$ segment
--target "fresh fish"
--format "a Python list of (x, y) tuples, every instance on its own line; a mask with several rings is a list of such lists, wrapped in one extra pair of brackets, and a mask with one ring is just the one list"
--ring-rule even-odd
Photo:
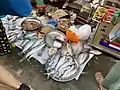
[(73, 56), (72, 48), (70, 43), (67, 43), (67, 50), (69, 55)]
[(31, 48), (35, 47), (41, 43), (42, 42), (44, 41), (41, 39), (40, 39), (36, 40), (36, 41)]
[(45, 47), (44, 51), (43, 51), (41, 56), (43, 60), (46, 60), (46, 62), (49, 58), (49, 53), (48, 55), (49, 48), (47, 47)]
[[(34, 53), (29, 56), (29, 58), (27, 58), (28, 63), (29, 62), (31, 58), (38, 54), (38, 51)], [(25, 56), (25, 58), (26, 58), (26, 57)]]
[(67, 68), (68, 67), (76, 65), (75, 64), (75, 62), (71, 62), (73, 63), (67, 64), (67, 63), (61, 66), (58, 70), (60, 72)]
[(73, 65), (67, 65), (67, 66), (58, 70), (59, 74), (60, 73), (71, 68), (72, 66), (76, 67)]
[(74, 70), (72, 69), (73, 67), (72, 68), (66, 71), (61, 78), (64, 79), (62, 78), (67, 78), (75, 74), (77, 70), (77, 69)]
[(31, 40), (26, 39), (26, 41), (25, 39), (21, 45), (22, 47), (25, 46), (26, 43), (30, 41)]
[(10, 35), (14, 33), (19, 33), (21, 31), (17, 30), (14, 30), (16, 31), (9, 31), (6, 33)]
[(28, 42), (27, 42), (25, 46), (23, 47), (22, 52), (23, 53), (24, 53), (30, 48), (32, 48), (30, 47), (34, 44), (36, 40), (32, 40)]
[(21, 31), (17, 34), (17, 38), (20, 38), (22, 36), (23, 32)]
[(62, 56), (64, 57), (61, 57), (57, 65), (56, 66), (55, 70), (57, 71), (60, 66), (64, 63), (66, 62), (66, 56)]
[(67, 46), (65, 45), (63, 46), (62, 46), (61, 50), (61, 54), (62, 56), (67, 55), (68, 51), (67, 50)]
[(103, 53), (97, 50), (91, 50), (90, 52), (91, 54), (100, 55)]
[(32, 36), (37, 36), (37, 34), (35, 33), (25, 33), (27, 34), (23, 37), (25, 38), (34, 37)]
[(57, 64), (60, 59), (60, 57), (61, 57), (59, 53), (55, 55), (54, 62), (51, 67), (51, 68), (55, 68)]
[(86, 49), (93, 50), (91, 46), (88, 44), (84, 44), (84, 48)]
[(66, 60), (66, 62), (61, 65), (57, 70), (61, 71), (59, 70), (62, 70), (60, 68), (66, 67), (72, 63), (73, 61), (74, 60), (70, 57), (67, 57)]
[(73, 52), (74, 55), (79, 55), (79, 54), (83, 49), (83, 44), (79, 42), (77, 43), (71, 43), (71, 45)]
[(39, 45), (33, 48), (29, 51), (28, 52), (25, 56), (27, 58), (34, 53), (37, 52), (43, 48), (44, 48), (45, 44), (41, 44), (43, 45)]
[(81, 64), (82, 64), (89, 58), (89, 54), (87, 53), (81, 53), (78, 57), (78, 63)]
[[(48, 62), (49, 66), (47, 69), (50, 70), (48, 69), (53, 69), (53, 67), (55, 67), (59, 61), (60, 57), (60, 53), (55, 53), (57, 54), (54, 54), (51, 58), (50, 62)], [(57, 57), (56, 58), (56, 56), (57, 56)]]
[(12, 39), (16, 39), (16, 35), (14, 35), (10, 37), (7, 38), (10, 40)]

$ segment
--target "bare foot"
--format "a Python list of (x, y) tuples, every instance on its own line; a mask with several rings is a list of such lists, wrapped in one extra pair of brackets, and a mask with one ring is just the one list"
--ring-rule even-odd
[(101, 73), (102, 72), (97, 72), (95, 75), (96, 80), (98, 83), (99, 89), (97, 90), (108, 90), (106, 89), (102, 86), (102, 81), (103, 83), (104, 78)]

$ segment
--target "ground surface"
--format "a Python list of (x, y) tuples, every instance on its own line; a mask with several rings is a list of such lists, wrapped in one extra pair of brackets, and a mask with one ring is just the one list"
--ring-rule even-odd
[(87, 66), (84, 71), (86, 72), (88, 73), (86, 73), (80, 77), (78, 81), (74, 80), (70, 82), (65, 83), (61, 83), (51, 80), (52, 79), (48, 80), (47, 81), (46, 76), (44, 76), (44, 66), (42, 65), (38, 62), (32, 59), (30, 62), (25, 61), (21, 63), (18, 61), (23, 57), (16, 54), (21, 51), (17, 49), (14, 49), (11, 54), (10, 54), (6, 56), (0, 57), (0, 64), (1, 64), (6, 68), (17, 78), (23, 82), (24, 82), (30, 85), (37, 90), (97, 90), (97, 84), (95, 80), (94, 75), (96, 71), (101, 71), (104, 75), (104, 76), (108, 73), (109, 69), (113, 66), (115, 62), (114, 61), (118, 59), (113, 58), (113, 57), (103, 53), (101, 56), (94, 57)]

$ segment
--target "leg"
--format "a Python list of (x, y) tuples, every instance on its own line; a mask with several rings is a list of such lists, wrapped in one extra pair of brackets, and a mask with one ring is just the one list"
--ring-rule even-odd
[(0, 90), (16, 90), (12, 88), (4, 85), (2, 84), (0, 84)]
[(103, 86), (107, 88), (109, 90), (120, 90), (120, 71), (119, 73), (120, 66), (120, 62), (119, 62), (115, 64), (110, 70), (108, 74), (104, 79), (102, 75), (100, 72), (97, 72), (95, 76), (97, 81), (100, 88), (100, 90), (105, 90), (107, 89), (103, 88)]
[(2, 83), (10, 87), (17, 89), (20, 87), (21, 83), (21, 82), (14, 78), (6, 69), (1, 66), (0, 67), (0, 83)]
[(119, 72), (120, 68), (120, 62), (119, 62), (115, 64), (110, 70), (108, 74), (105, 78), (103, 82), (102, 83), (103, 86), (108, 88), (110, 90), (120, 90), (120, 70)]

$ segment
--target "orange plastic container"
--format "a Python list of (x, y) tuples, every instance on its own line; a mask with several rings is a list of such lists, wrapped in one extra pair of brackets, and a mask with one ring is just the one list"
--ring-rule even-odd
[(75, 43), (79, 42), (80, 40), (81, 39), (77, 36), (76, 35), (75, 33), (68, 29), (66, 31), (66, 35), (67, 39)]

